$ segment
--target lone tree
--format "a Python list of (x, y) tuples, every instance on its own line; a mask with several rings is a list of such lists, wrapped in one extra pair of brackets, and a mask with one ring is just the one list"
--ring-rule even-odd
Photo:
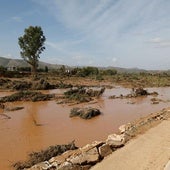
[(44, 43), (46, 39), (41, 28), (42, 27), (36, 26), (30, 26), (24, 30), (24, 35), (18, 38), (18, 43), (21, 49), (21, 53), (20, 51), (21, 56), (27, 63), (31, 65), (32, 69), (32, 72), (35, 77), (36, 75), (38, 64), (39, 58), (40, 58), (39, 56), (45, 48), (44, 45)]

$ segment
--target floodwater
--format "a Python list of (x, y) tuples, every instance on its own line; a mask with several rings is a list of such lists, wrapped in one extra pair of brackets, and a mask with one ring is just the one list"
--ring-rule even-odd
[[(0, 110), (0, 112), (11, 117), (11, 119), (8, 119), (0, 114), (0, 170), (8, 170), (12, 169), (11, 165), (15, 162), (20, 160), (24, 160), (30, 152), (44, 149), (51, 145), (66, 144), (74, 140), (77, 146), (82, 146), (96, 140), (105, 140), (109, 134), (117, 132), (119, 126), (144, 116), (150, 113), (155, 112), (170, 106), (170, 102), (161, 102), (158, 104), (153, 105), (150, 100), (153, 96), (142, 97), (133, 99), (109, 99), (108, 97), (112, 95), (118, 95), (122, 94), (124, 95), (130, 93), (131, 89), (119, 87), (111, 89), (107, 89), (103, 95), (98, 101), (97, 103), (89, 103), (72, 106), (58, 104), (54, 101), (36, 102), (21, 102), (7, 103), (7, 107), (24, 106), (23, 110), (9, 112)], [(96, 107), (102, 111), (103, 114), (90, 120), (84, 120), (77, 117), (73, 118), (69, 118), (69, 113), (71, 108), (80, 106), (81, 107), (87, 106)], [(164, 88), (148, 88), (149, 93), (155, 91), (159, 93), (158, 98), (164, 100), (170, 100), (170, 87), (166, 87)], [(52, 90), (47, 92), (59, 94), (64, 91), (59, 90)], [(0, 97), (11, 94), (11, 92), (4, 92), (0, 91)], [(136, 104), (129, 104), (134, 102)]]

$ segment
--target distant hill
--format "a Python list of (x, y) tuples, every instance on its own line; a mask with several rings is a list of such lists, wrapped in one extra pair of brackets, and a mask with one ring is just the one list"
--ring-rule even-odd
[[(29, 67), (29, 64), (24, 61), (25, 60), (19, 59), (12, 59), (8, 58), (0, 57), (0, 66), (7, 67), (13, 66), (16, 67)], [(49, 69), (56, 69), (61, 67), (61, 65), (55, 64), (51, 64), (43, 62), (40, 61), (39, 64), (39, 68), (45, 68), (46, 65)]]
[[(0, 66), (7, 67), (13, 66), (16, 67), (29, 67), (28, 62), (27, 64), (24, 60), (20, 59), (12, 59), (8, 58), (0, 57)], [(161, 72), (161, 70), (147, 70), (135, 68), (128, 68), (112, 67), (99, 67), (99, 69), (115, 69), (120, 73), (124, 72), (128, 73), (132, 73), (149, 72)], [(44, 62), (40, 61), (39, 64), (39, 68), (43, 68), (44, 69), (46, 65), (49, 69), (57, 69), (61, 67), (63, 65), (55, 64), (51, 64)], [(76, 68), (74, 67), (70, 67), (65, 65), (66, 68)], [(170, 72), (170, 70), (166, 70), (169, 72)]]
[(104, 69), (116, 69), (118, 72), (123, 73), (123, 72), (130, 73), (134, 73), (147, 72), (147, 70), (136, 68), (128, 68), (114, 67), (107, 67)]

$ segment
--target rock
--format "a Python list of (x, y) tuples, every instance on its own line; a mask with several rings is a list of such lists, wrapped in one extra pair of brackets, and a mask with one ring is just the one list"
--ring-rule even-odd
[(159, 104), (159, 101), (153, 101), (152, 104)]
[(95, 146), (94, 148), (87, 150), (85, 150), (81, 149), (81, 153), (77, 155), (74, 156), (74, 155), (69, 158), (69, 162), (71, 162), (73, 164), (79, 164), (81, 165), (85, 163), (89, 164), (98, 162), (99, 158), (99, 154), (97, 149)]
[(60, 170), (82, 170), (80, 165), (73, 165), (72, 163), (68, 162), (64, 162), (64, 163), (60, 165), (57, 169)]
[(113, 96), (109, 96), (109, 99), (115, 99), (116, 97), (116, 95), (111, 95)]
[(50, 162), (44, 161), (46, 162), (42, 162), (35, 165), (30, 168), (26, 169), (29, 170), (47, 170), (51, 167), (49, 163)]
[(83, 153), (84, 157), (87, 158), (87, 163), (96, 163), (99, 159), (99, 154), (97, 148), (96, 147), (92, 149), (91, 149), (88, 151)]
[(112, 153), (112, 149), (111, 148), (108, 144), (105, 144), (99, 147), (99, 153), (102, 158), (107, 156), (108, 155)]
[(78, 149), (69, 159), (66, 160), (72, 163), (72, 164), (76, 164), (83, 165), (86, 163), (86, 165), (89, 165), (94, 164), (99, 161), (99, 156), (100, 158), (98, 151), (98, 149), (97, 148), (101, 146), (102, 144), (103, 146), (103, 142), (99, 141), (96, 141), (91, 144), (88, 144), (83, 147)]
[(125, 142), (126, 142), (125, 137), (125, 135), (122, 135), (113, 134), (109, 135), (106, 141), (106, 144), (108, 144), (112, 147), (110, 148), (118, 148), (124, 146)]
[(81, 166), (81, 170), (89, 170), (91, 167), (91, 165), (84, 165), (86, 166)]
[(85, 145), (85, 146), (79, 149), (83, 150), (88, 150), (93, 148), (96, 147), (98, 148), (104, 144), (104, 142), (102, 141), (95, 141), (90, 144)]
[(49, 163), (54, 163), (58, 165), (63, 163), (64, 162), (69, 159), (69, 157), (73, 156), (71, 155), (76, 155), (81, 153), (82, 152), (78, 149), (74, 150), (69, 150), (58, 156), (54, 157), (52, 157), (49, 161)]
[(143, 88), (137, 88), (136, 90), (135, 88), (134, 94), (135, 92), (135, 96), (142, 96), (150, 94), (146, 91), (148, 90), (144, 90)]
[(87, 107), (89, 108), (73, 108), (70, 113), (70, 117), (78, 116), (84, 119), (91, 119), (91, 118), (101, 114), (100, 110), (95, 108)]
[(121, 125), (119, 128), (119, 130), (121, 134), (125, 133), (126, 129), (126, 125)]
[(163, 100), (156, 98), (152, 98), (151, 101), (152, 104), (159, 104), (159, 102), (163, 102)]

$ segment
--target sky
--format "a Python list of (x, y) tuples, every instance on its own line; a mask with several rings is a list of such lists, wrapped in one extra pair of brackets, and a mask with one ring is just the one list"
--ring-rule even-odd
[(115, 67), (134, 68), (150, 69), (152, 70), (157, 69), (161, 70), (170, 69), (170, 0), (11, 0), (0, 0), (0, 56), (10, 58), (20, 58), (20, 49), (18, 43), (18, 38), (24, 34), (24, 29), (30, 26), (41, 26), (42, 29), (46, 38), (45, 46), (46, 48), (44, 52), (40, 55), (40, 60), (46, 62), (54, 64), (63, 64), (73, 66), (99, 66), (104, 67), (111, 66)]

